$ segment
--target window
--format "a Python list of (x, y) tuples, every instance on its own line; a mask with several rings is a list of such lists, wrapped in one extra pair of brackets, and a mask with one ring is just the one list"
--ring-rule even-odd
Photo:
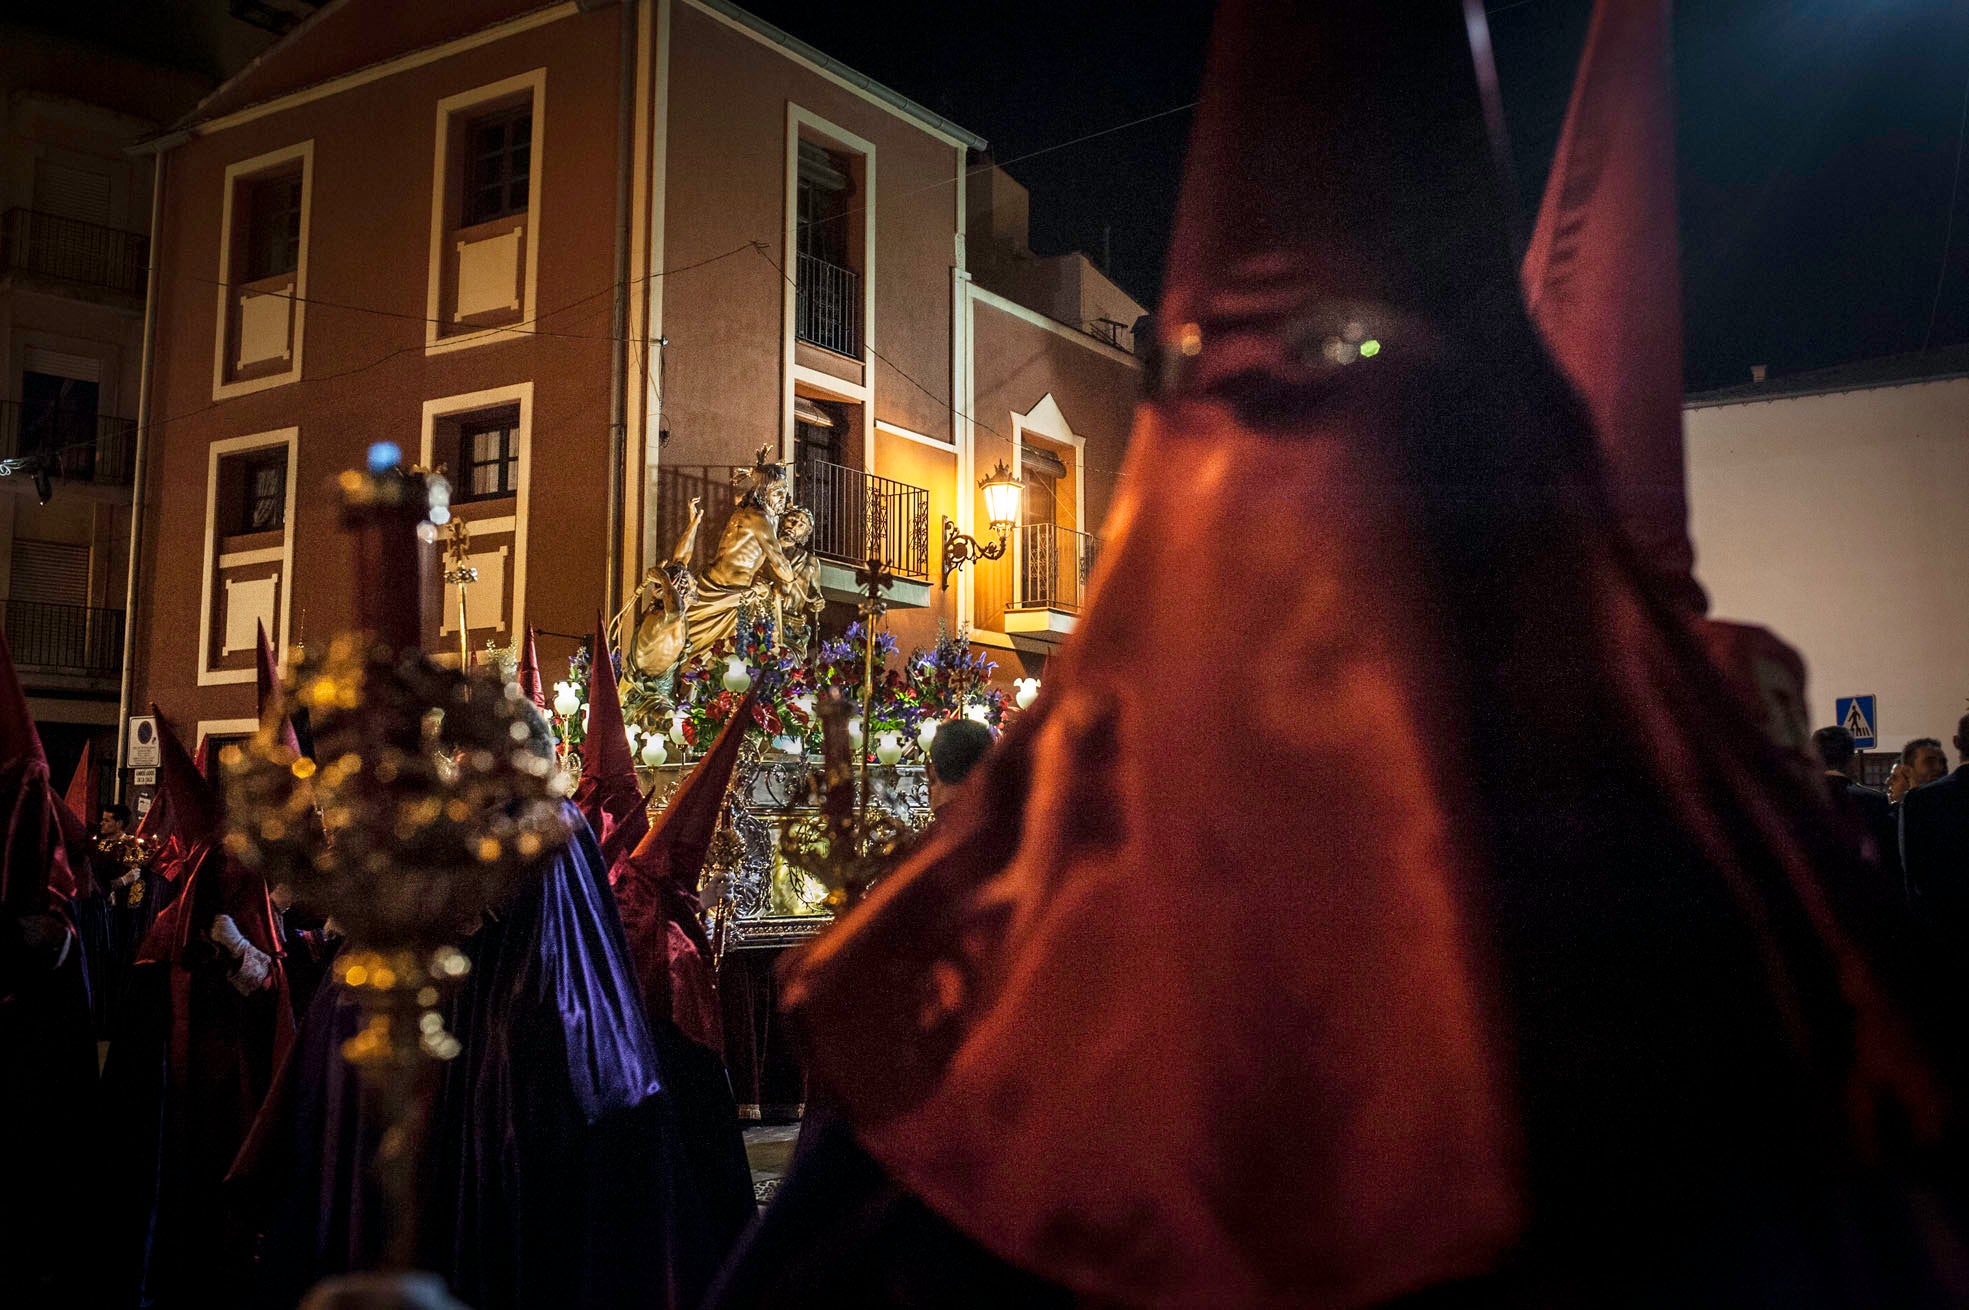
[(492, 413), (467, 417), (459, 421), (459, 468), (462, 473), (453, 497), (461, 502), (511, 495), (517, 491), (519, 451), (517, 406)]
[(796, 339), (851, 357), (860, 356), (862, 288), (853, 253), (862, 229), (850, 201), (854, 191), (849, 160), (805, 139), (798, 142), (796, 209), (797, 276), (796, 281)]
[(309, 216), (313, 142), (307, 141), (231, 164), (225, 170), (219, 260), (213, 399), (223, 399), (286, 384), (300, 378), (307, 290)]
[(241, 457), (241, 495), (234, 531), (241, 534), (284, 530), (286, 490), (287, 453), (284, 448)]
[(22, 372), (19, 443), (19, 454), (41, 453), (54, 457), (65, 471), (78, 462), (93, 459), (98, 416), (99, 390), (98, 382), (45, 373), (30, 368)]
[(1021, 444), (1021, 471), (1024, 483), (1023, 502), (1023, 521), (1029, 525), (1058, 523), (1059, 484), (1068, 472), (1063, 460), (1049, 451), (1030, 444)]
[(804, 140), (799, 142), (797, 209), (798, 254), (816, 257), (839, 267), (848, 267), (849, 201), (854, 189), (848, 161), (813, 142)]
[(802, 396), (796, 396), (794, 405), (796, 462), (805, 464), (816, 460), (838, 465), (842, 463), (841, 435), (844, 425), (839, 407)]
[(466, 227), (526, 212), (529, 201), (532, 112), (530, 103), (471, 120), (465, 131), (464, 191), (461, 204), (461, 221)]
[(251, 180), (246, 184), (244, 200), (247, 209), (245, 229), (246, 235), (242, 280), (249, 282), (294, 274), (298, 269), (301, 243), (302, 179), (298, 169), (284, 174)]
[[(539, 247), (539, 217), (546, 124), (544, 68), (444, 97), (436, 102), (426, 339), (426, 351), (435, 353), (507, 339), (529, 318), (536, 299)], [(447, 440), (438, 451), (448, 464), (455, 446)]]

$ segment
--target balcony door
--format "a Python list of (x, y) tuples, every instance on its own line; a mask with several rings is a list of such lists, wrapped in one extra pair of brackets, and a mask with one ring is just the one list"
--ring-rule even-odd
[(1023, 482), (1019, 604), (1029, 607), (1042, 607), (1054, 604), (1059, 592), (1060, 555), (1057, 529), (1062, 518), (1060, 501), (1061, 485), (1068, 472), (1062, 459), (1042, 447), (1028, 443), (1021, 448), (1021, 473)]
[(30, 348), (20, 382), (20, 420), (18, 452), (22, 455), (44, 454), (52, 471), (86, 480), (93, 470), (100, 409), (100, 362), (93, 359)]

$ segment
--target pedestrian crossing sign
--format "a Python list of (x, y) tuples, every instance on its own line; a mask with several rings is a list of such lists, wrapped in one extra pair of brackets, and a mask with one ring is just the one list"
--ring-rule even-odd
[(1878, 723), (1875, 694), (1836, 698), (1836, 719), (1853, 737), (1857, 749), (1873, 749), (1876, 744)]

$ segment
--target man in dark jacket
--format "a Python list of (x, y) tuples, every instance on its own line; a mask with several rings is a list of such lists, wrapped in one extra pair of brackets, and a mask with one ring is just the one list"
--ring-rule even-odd
[(1823, 760), (1826, 781), (1835, 809), (1847, 816), (1862, 838), (1861, 854), (1867, 864), (1892, 869), (1898, 844), (1890, 799), (1886, 793), (1860, 784), (1857, 777), (1858, 758), (1853, 737), (1845, 727), (1831, 726), (1816, 730), (1812, 739)]
[(1900, 849), (1909, 895), (1918, 912), (1935, 927), (1953, 935), (1969, 925), (1969, 715), (1962, 716), (1953, 741), (1960, 763), (1952, 774), (1909, 791), (1901, 804)]

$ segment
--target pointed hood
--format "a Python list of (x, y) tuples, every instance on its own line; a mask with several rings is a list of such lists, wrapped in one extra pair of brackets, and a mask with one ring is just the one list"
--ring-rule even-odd
[(45, 772), (47, 768), (47, 759), (4, 634), (0, 631), (0, 765), (11, 767), (17, 765), (38, 766)]
[(260, 623), (257, 632), (256, 680), (257, 714), (262, 726), (277, 719), (279, 743), (298, 756), (302, 754), (302, 746), (293, 723), (288, 713), (276, 659), (263, 623)]
[[(1561, 1278), (1631, 1271), (1680, 1222), (1691, 1175), (1757, 1190), (1773, 1160), (1850, 1159), (1852, 1106), (1919, 1103), (1918, 1071), (1827, 902), (1816, 864), (1837, 849), (1818, 804), (1754, 730), (1616, 533), (1589, 421), (1525, 318), (1487, 134), (1481, 7), (1472, 0), (1380, 5), (1230, 3), (1221, 7), (1179, 214), (1149, 402), (1139, 413), (1087, 604), (1047, 683), (911, 856), (834, 929), (785, 965), (784, 1003), (861, 1144), (931, 1209), (999, 1256), (1099, 1301), (1164, 1305), (1361, 1307), (1495, 1270), (1515, 1248), (1570, 1262)], [(1168, 705), (1185, 711), (1185, 758), (1170, 764)]]
[(698, 882), (719, 824), (744, 735), (752, 723), (758, 695), (748, 691), (710, 749), (684, 781), (648, 833), (611, 871), (625, 932), (650, 1015), (671, 1018), (692, 1041), (722, 1054), (724, 1037), (711, 966), (712, 948), (699, 919)]
[(93, 761), (93, 742), (85, 741), (80, 757), (63, 796), (63, 803), (74, 816), (86, 826), (97, 808), (95, 791)]
[(57, 811), (66, 860), (75, 894), (88, 895), (101, 890), (94, 874), (88, 817), (96, 811), (92, 742), (85, 740), (82, 752)]
[(1693, 550), (1688, 533), (1683, 437), (1681, 304), (1674, 169), (1674, 101), (1669, 69), (1669, 0), (1624, 0), (1595, 7), (1570, 104), (1522, 272), (1527, 308), (1548, 348), (1593, 415), (1617, 511), (1644, 567), (1661, 582), (1675, 605), (1699, 615), (1707, 602), (1693, 575)]
[(549, 702), (547, 697), (538, 659), (534, 628), (530, 623), (527, 628), (516, 675), (517, 680), (524, 694), (543, 714), (549, 713)]
[(67, 895), (75, 884), (64, 854), (56, 800), (44, 752), (4, 634), (0, 632), (0, 844), (0, 907), (14, 914), (32, 914), (46, 911), (50, 886)]
[(628, 742), (604, 623), (598, 614), (591, 652), (587, 725), (582, 747), (582, 772), (573, 800), (592, 826), (608, 864), (635, 847), (648, 828), (648, 819)]
[[(137, 834), (160, 843), (159, 871), (172, 879), (178, 876), (183, 853), (194, 846), (214, 840), (218, 834), (219, 813), (217, 800), (199, 764), (186, 752), (179, 739), (153, 703), (152, 714), (156, 716), (159, 744), (159, 783), (151, 805), (139, 825)], [(180, 859), (168, 859), (174, 849)]]

